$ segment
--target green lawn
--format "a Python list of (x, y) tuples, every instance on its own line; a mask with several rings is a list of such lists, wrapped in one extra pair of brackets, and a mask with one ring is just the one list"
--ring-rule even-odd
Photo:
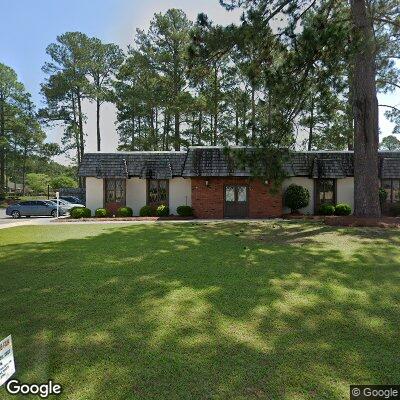
[[(0, 230), (0, 338), (13, 334), (18, 378), (25, 382), (44, 382), (51, 379), (64, 386), (64, 398), (77, 400), (118, 399), (329, 399), (348, 399), (349, 385), (354, 383), (395, 384), (400, 382), (400, 230), (340, 229), (309, 223), (269, 223), (248, 224), (226, 223), (215, 224), (93, 225), (59, 225), (23, 227)], [(0, 388), (0, 399), (10, 397)]]

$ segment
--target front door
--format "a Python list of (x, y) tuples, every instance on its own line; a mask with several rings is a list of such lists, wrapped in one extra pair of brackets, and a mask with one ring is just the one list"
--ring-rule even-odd
[(225, 212), (225, 218), (248, 218), (248, 186), (244, 185), (226, 185), (224, 188)]
[(124, 207), (126, 204), (126, 179), (105, 179), (105, 207), (108, 212), (115, 215), (117, 211), (120, 207)]

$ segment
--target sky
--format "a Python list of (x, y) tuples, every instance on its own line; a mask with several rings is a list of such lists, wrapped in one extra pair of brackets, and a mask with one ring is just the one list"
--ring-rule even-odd
[[(118, 44), (125, 52), (128, 45), (132, 43), (137, 28), (146, 29), (155, 12), (164, 12), (170, 8), (181, 8), (193, 21), (200, 12), (205, 12), (215, 23), (226, 24), (239, 21), (240, 11), (229, 12), (220, 6), (218, 0), (61, 0), (0, 0), (3, 17), (0, 26), (0, 62), (12, 67), (17, 73), (20, 80), (31, 94), (34, 101), (38, 107), (44, 106), (43, 99), (40, 93), (40, 84), (46, 79), (41, 68), (48, 59), (45, 48), (56, 40), (57, 36), (68, 31), (80, 31), (99, 38), (104, 42), (112, 42)], [(105, 104), (102, 109), (101, 126), (104, 151), (114, 151), (118, 143), (115, 126), (115, 109), (111, 104)], [(87, 151), (92, 152), (96, 150), (95, 131), (95, 108), (93, 104), (86, 103), (84, 109), (87, 114), (88, 122), (85, 128), (87, 135)], [(383, 117), (385, 109), (380, 108), (380, 127), (383, 137), (392, 133), (393, 125)], [(379, 103), (396, 106), (400, 101), (400, 92), (387, 95), (380, 95)], [(48, 141), (60, 141), (62, 129), (47, 129)], [(61, 157), (59, 161), (69, 163), (65, 157)]]

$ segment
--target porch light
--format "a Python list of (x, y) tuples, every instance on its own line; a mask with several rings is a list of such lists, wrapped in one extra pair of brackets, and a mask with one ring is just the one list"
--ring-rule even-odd
[(269, 180), (265, 180), (265, 182), (264, 182), (267, 186), (269, 184)]
[(209, 182), (207, 179), (205, 182), (206, 187), (209, 187)]

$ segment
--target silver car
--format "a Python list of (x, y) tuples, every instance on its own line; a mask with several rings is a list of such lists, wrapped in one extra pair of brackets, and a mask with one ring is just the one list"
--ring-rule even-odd
[(73, 208), (83, 208), (84, 206), (84, 205), (76, 203), (72, 203), (62, 199), (51, 199), (50, 201), (56, 204), (57, 204), (57, 200), (59, 203), (59, 207), (60, 207), (65, 211), (69, 211)]
[[(41, 200), (33, 200), (31, 201), (24, 201), (8, 206), (6, 210), (6, 215), (9, 215), (16, 219), (22, 216), (28, 217), (33, 216), (46, 216), (57, 217), (57, 205), (51, 201)], [(59, 210), (59, 215), (64, 215), (65, 211), (61, 208)]]

